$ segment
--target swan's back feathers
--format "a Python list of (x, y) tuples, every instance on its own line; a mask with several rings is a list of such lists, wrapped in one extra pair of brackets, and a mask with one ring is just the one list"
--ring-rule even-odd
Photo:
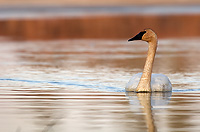
[[(170, 81), (166, 75), (160, 74), (152, 74), (151, 77), (151, 91), (153, 92), (160, 91), (164, 92), (165, 91), (170, 91), (172, 90), (172, 86)], [(142, 75), (142, 73), (137, 73), (139, 74), (136, 74), (133, 76), (132, 77), (129, 81), (126, 86), (126, 91), (136, 91), (138, 85), (141, 77)]]

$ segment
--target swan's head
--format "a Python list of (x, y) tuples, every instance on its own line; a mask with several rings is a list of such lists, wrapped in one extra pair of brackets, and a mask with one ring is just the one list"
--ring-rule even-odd
[(157, 40), (157, 36), (155, 32), (151, 29), (147, 28), (149, 29), (146, 29), (142, 31), (135, 36), (129, 39), (128, 41), (141, 40), (145, 41), (150, 42), (154, 40), (158, 41)]

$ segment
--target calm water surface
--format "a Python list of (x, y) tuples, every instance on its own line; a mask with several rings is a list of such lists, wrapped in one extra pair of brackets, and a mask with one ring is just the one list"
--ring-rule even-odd
[(144, 64), (147, 48), (147, 44), (143, 42), (127, 43), (126, 41), (110, 40), (73, 40), (24, 42), (6, 41), (1, 40), (0, 57), (0, 132), (74, 132), (78, 131), (85, 132), (143, 132), (147, 131), (174, 132), (200, 132), (200, 126), (200, 60), (199, 55), (200, 51), (199, 44), (199, 39), (183, 39), (185, 40), (174, 39), (170, 40), (160, 40), (157, 54), (154, 66), (154, 72), (165, 74), (169, 77), (173, 85), (173, 92), (169, 93), (126, 93), (124, 90), (125, 85), (133, 74), (141, 72)]

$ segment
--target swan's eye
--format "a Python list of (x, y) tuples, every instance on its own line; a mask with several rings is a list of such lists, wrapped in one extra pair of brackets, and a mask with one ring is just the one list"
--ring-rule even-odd
[(143, 36), (146, 32), (147, 31), (143, 31), (138, 34), (141, 36)]

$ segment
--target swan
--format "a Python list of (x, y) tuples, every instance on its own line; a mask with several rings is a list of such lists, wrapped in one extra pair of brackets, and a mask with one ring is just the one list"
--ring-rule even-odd
[(141, 40), (148, 42), (149, 48), (148, 46), (148, 51), (146, 61), (144, 67), (143, 73), (139, 73), (132, 76), (132, 77), (127, 84), (125, 88), (126, 91), (143, 92), (165, 92), (170, 91), (172, 90), (172, 86), (170, 81), (168, 77), (166, 75), (160, 74), (152, 74), (152, 69), (157, 47), (157, 36), (155, 32), (151, 29), (147, 28), (149, 29), (145, 29), (139, 33), (135, 36), (129, 39), (128, 41)]

